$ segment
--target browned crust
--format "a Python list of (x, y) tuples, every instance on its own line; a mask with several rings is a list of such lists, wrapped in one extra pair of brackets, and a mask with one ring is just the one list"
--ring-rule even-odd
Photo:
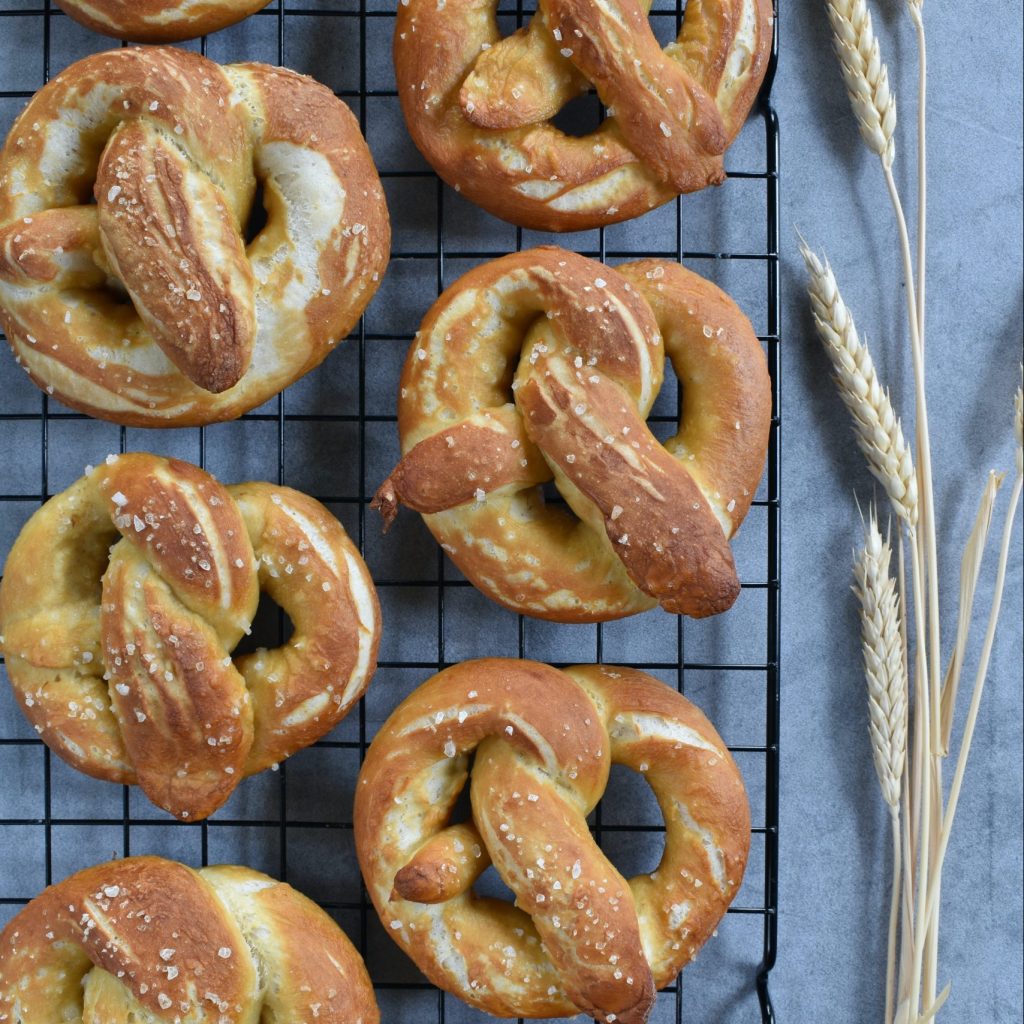
[[(741, 310), (720, 289), (675, 264), (645, 260), (614, 270), (554, 247), (543, 247), (482, 264), (451, 285), (427, 313), (403, 367), (398, 415), (404, 457), (379, 489), (373, 503), (390, 523), (402, 502), (426, 515), (429, 527), (460, 570), (493, 599), (517, 612), (564, 621), (600, 621), (644, 610), (656, 600), (668, 611), (699, 617), (718, 613), (732, 606), (741, 590), (728, 540), (746, 514), (764, 466), (771, 418), (771, 386), (761, 345)], [(644, 420), (661, 382), (662, 340), (686, 392), (679, 434), (662, 446)], [(582, 521), (575, 523), (544, 507), (534, 491), (554, 470), (557, 484)], [(508, 402), (507, 380), (513, 378), (514, 404)]]
[[(656, 870), (630, 880), (635, 899), (642, 904), (663, 938), (655, 944), (658, 959), (653, 964), (657, 988), (670, 984), (714, 933), (740, 889), (749, 853), (751, 830), (749, 802), (740, 769), (715, 728), (699, 708), (677, 692), (641, 671), (617, 666), (575, 665), (565, 671), (600, 700), (605, 720), (614, 735), (618, 715), (642, 714), (688, 729), (715, 748), (715, 753), (671, 739), (667, 742), (654, 736), (636, 739), (612, 738), (612, 760), (642, 774), (654, 791), (666, 820), (666, 851)], [(679, 810), (680, 802), (708, 834), (721, 852), (722, 887), (717, 886), (702, 837), (693, 833)], [(686, 901), (692, 905), (683, 929), (671, 925), (673, 905)]]
[(213, 623), (226, 644), (235, 642), (255, 610), (258, 593), (251, 546), (242, 517), (227, 489), (208, 473), (190, 463), (141, 453), (128, 453), (96, 468), (95, 485), (107, 504), (111, 523), (138, 548), (160, 576), (172, 583), (176, 595), (188, 608)]
[[(23, 1020), (42, 1021), (61, 1003), (81, 1004), (80, 978), (94, 965), (119, 978), (139, 1003), (159, 1020), (168, 1020), (166, 1003), (193, 1005), (191, 990), (216, 992), (229, 1006), (251, 1004), (257, 985), (256, 971), (237, 926), (199, 875), (183, 865), (153, 857), (137, 857), (88, 868), (43, 891), (0, 934), (0, 1007), (11, 1016), (18, 1005)], [(58, 972), (42, 968), (69, 965), (72, 984), (63, 984)], [(159, 952), (172, 948), (173, 956), (164, 959)], [(230, 952), (230, 956), (218, 956), (220, 948)], [(172, 978), (167, 966), (178, 967)]]
[[(619, 271), (634, 284), (651, 306), (665, 341), (665, 350), (687, 395), (683, 424), (667, 448), (681, 458), (700, 450), (699, 468), (693, 470), (706, 494), (717, 495), (735, 532), (744, 520), (765, 468), (772, 418), (772, 388), (764, 350), (748, 318), (729, 295), (708, 280), (677, 264), (654, 260), (643, 260), (619, 266)], [(701, 386), (709, 378), (714, 386)]]
[(117, 38), (146, 43), (171, 43), (194, 38), (217, 31), (240, 21), (266, 6), (271, 0), (210, 0), (206, 4), (194, 5), (188, 17), (167, 21), (167, 13), (181, 5), (173, 0), (56, 0), (58, 6), (77, 21), (94, 31)]
[(129, 1020), (142, 1008), (156, 1020), (254, 1020), (264, 1012), (295, 1024), (379, 1024), (379, 1012), (365, 967), (352, 944), (326, 913), (291, 887), (247, 868), (223, 866), (196, 870), (158, 857), (133, 857), (88, 868), (45, 890), (13, 919), (0, 935), (0, 1014), (6, 1020), (42, 1021), (52, 1019), (54, 1011), (75, 1008), (108, 1012)]
[(573, 64), (594, 84), (605, 105), (610, 107), (628, 145), (657, 177), (679, 192), (695, 191), (708, 185), (721, 183), (725, 177), (721, 156), (728, 144), (721, 117), (714, 101), (683, 67), (663, 52), (652, 31), (646, 12), (636, 0), (616, 0), (605, 6), (573, 0), (545, 0), (549, 28), (571, 44)]
[[(677, 46), (662, 56), (636, 0), (616, 2), (616, 13), (574, 0), (548, 0), (526, 30), (503, 40), (497, 26), (493, 0), (412, 0), (398, 8), (394, 48), (398, 92), (410, 133), (430, 163), (458, 191), (497, 216), (529, 228), (554, 231), (581, 230), (638, 216), (682, 192), (722, 181), (721, 153), (745, 120), (764, 77), (771, 45), (772, 15), (769, 0), (754, 0), (755, 38), (748, 56), (746, 41), (736, 42), (744, 0), (717, 0), (689, 4)], [(571, 139), (546, 119), (576, 93), (587, 76), (616, 114), (588, 137)], [(740, 53), (738, 81), (726, 73), (733, 49)]]
[(209, 624), (184, 610), (168, 586), (152, 573), (135, 549), (120, 545), (104, 577), (102, 633), (111, 701), (139, 785), (153, 803), (185, 821), (206, 818), (227, 800), (235, 789), (253, 739), (252, 711), (242, 678), (230, 663), (224, 665), (223, 649)]
[[(127, 425), (197, 425), (234, 418), (262, 403), (321, 362), (352, 328), (381, 281), (391, 246), (384, 194), (357, 121), (342, 101), (309, 78), (263, 65), (220, 66), (184, 50), (146, 47), (94, 55), (72, 65), (39, 91), (16, 122), (0, 157), (0, 319), (18, 360), (38, 385), (77, 410)], [(312, 158), (298, 163), (319, 178), (312, 187), (323, 200), (317, 217), (301, 213), (304, 177), (294, 185), (277, 142), (294, 146)], [(263, 177), (269, 209), (267, 228), (243, 255), (241, 234), (255, 190), (254, 168)], [(78, 162), (62, 165), (54, 125), (64, 120), (66, 130), (80, 131)], [(143, 316), (105, 291), (108, 275), (120, 272)], [(257, 308), (269, 310), (253, 339), (253, 288)], [(298, 264), (308, 258), (319, 275), (300, 274)], [(96, 111), (97, 96), (109, 96), (108, 109)], [(98, 207), (85, 206), (97, 186)], [(297, 256), (280, 260), (281, 247)]]
[(347, 191), (344, 222), (337, 224), (319, 259), (320, 278), (331, 285), (312, 297), (304, 312), (309, 331), (323, 354), (301, 372), (312, 368), (351, 331), (380, 284), (390, 257), (390, 223), (383, 187), (354, 113), (324, 85), (290, 70), (261, 64), (238, 64), (260, 87), (266, 120), (263, 130), (263, 143), (285, 142), (300, 147), (311, 147), (324, 156)]
[[(599, 1020), (646, 1021), (656, 987), (668, 985), (711, 933), (738, 891), (748, 854), (750, 818), (742, 779), (722, 740), (698, 708), (660, 682), (637, 670), (579, 665), (561, 672), (533, 662), (484, 659), (452, 666), (421, 685), (392, 714), (370, 746), (357, 787), (354, 819), (357, 851), (368, 890), (387, 930), (434, 983), (497, 1016), (567, 1016), (584, 1009)], [(612, 760), (645, 774), (667, 818), (666, 856), (653, 873), (625, 881), (604, 858), (590, 836), (585, 819), (603, 789)], [(517, 907), (472, 896), (470, 886), (492, 860), (516, 896)], [(475, 749), (471, 786), (473, 821), (453, 826), (448, 823)], [(451, 759), (452, 780), (440, 789), (432, 767)], [(655, 960), (648, 966), (643, 950), (649, 940)]]
[[(381, 615), (369, 571), (339, 523), (320, 503), (290, 489), (255, 483), (224, 488), (200, 468), (138, 452), (113, 458), (48, 503), (30, 519), (13, 546), (0, 587), (0, 626), (9, 677), (26, 715), (52, 750), (79, 769), (104, 780), (140, 784), (154, 803), (181, 818), (197, 821), (223, 805), (243, 777), (280, 761), (328, 732), (362, 695), (375, 669)], [(297, 629), (287, 645), (231, 661), (229, 653), (252, 622), (261, 585), (290, 614)]]
[[(260, 585), (289, 616), (295, 629), (288, 645), (271, 652), (259, 652), (239, 658), (237, 664), (251, 695), (256, 726), (256, 738), (245, 767), (246, 775), (265, 769), (316, 741), (341, 721), (365, 691), (375, 670), (381, 627), (381, 614), (375, 590), (359, 552), (335, 517), (318, 501), (293, 489), (259, 483), (232, 486), (231, 493), (242, 509), (259, 566)], [(356, 593), (360, 591), (370, 607), (359, 609)]]
[[(687, 471), (644, 428), (643, 421), (623, 403), (622, 393), (612, 384), (591, 385), (586, 391), (590, 417), (586, 422), (573, 414), (574, 395), (555, 380), (532, 378), (516, 395), (531, 437), (600, 511), (609, 538), (635, 585), (657, 599), (666, 611), (700, 618), (723, 612), (733, 604), (741, 591), (729, 544), (697, 485)], [(620, 445), (605, 443), (604, 438), (633, 436), (627, 454)]]
[(197, 386), (216, 394), (236, 385), (249, 366), (256, 330), (253, 277), (237, 227), (222, 189), (190, 168), (187, 157), (161, 137), (152, 126), (138, 123), (125, 125), (112, 137), (99, 164), (95, 189), (101, 235), (112, 270), (124, 283), (138, 312), (165, 354)]

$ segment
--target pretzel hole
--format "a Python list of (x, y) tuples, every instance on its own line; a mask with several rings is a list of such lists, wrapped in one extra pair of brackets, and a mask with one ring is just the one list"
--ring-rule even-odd
[(243, 234), (245, 246), (248, 248), (264, 229), (268, 223), (269, 215), (265, 205), (264, 187), (263, 179), (258, 177), (256, 187), (248, 217)]
[(581, 138), (591, 134), (603, 121), (605, 114), (595, 90), (589, 90), (588, 92), (572, 99), (564, 105), (551, 121), (552, 125), (569, 137)]
[[(653, 790), (642, 773), (622, 764), (613, 764), (605, 792), (598, 806), (601, 813), (601, 825), (609, 830), (597, 832), (597, 810), (587, 819), (605, 854), (622, 876), (628, 879), (653, 872), (662, 860), (665, 849), (664, 820)], [(633, 827), (626, 829), (617, 828), (627, 822)]]
[(495, 867), (491, 864), (475, 882), (471, 890), (475, 897), (487, 899), (495, 899), (512, 904), (516, 903), (516, 897), (512, 890), (506, 885)]
[(253, 619), (250, 634), (244, 635), (232, 654), (234, 658), (253, 653), (260, 649), (274, 649), (288, 644), (294, 632), (294, 625), (287, 613), (267, 592), (261, 590), (257, 612)]
[(541, 491), (545, 505), (555, 507), (563, 511), (573, 519), (579, 522), (579, 518), (567, 503), (553, 480), (550, 480), (541, 485)]

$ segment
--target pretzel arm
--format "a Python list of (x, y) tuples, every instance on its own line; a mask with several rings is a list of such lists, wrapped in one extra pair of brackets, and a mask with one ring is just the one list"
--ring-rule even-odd
[(543, 13), (539, 11), (527, 26), (481, 52), (460, 90), (460, 102), (466, 118), (479, 127), (501, 129), (540, 123), (555, 116), (565, 104), (588, 88), (590, 83), (559, 51), (561, 46), (545, 23)]
[(464, 504), (507, 485), (531, 486), (550, 479), (550, 470), (526, 433), (513, 405), (477, 414), (454, 426), (444, 429), (420, 442), (408, 452), (376, 492), (370, 507), (382, 513), (385, 531), (394, 522), (400, 503), (420, 513), (435, 513)]
[(654, 439), (617, 384), (592, 374), (583, 388), (566, 360), (556, 357), (544, 361), (549, 372), (536, 372), (516, 393), (531, 437), (581, 493), (596, 505), (603, 517), (606, 532), (633, 582), (658, 600), (667, 611), (701, 617), (730, 608), (740, 591), (730, 548), (720, 526), (699, 488), (683, 467)]

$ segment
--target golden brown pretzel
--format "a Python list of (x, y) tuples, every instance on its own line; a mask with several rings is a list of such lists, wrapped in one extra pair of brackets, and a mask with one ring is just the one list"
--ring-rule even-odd
[(77, 21), (91, 29), (109, 36), (147, 43), (174, 42), (194, 38), (219, 30), (242, 20), (267, 5), (269, 0), (162, 0), (56, 0), (58, 6)]
[[(388, 932), (434, 983), (496, 1016), (567, 1016), (583, 1011), (601, 1021), (638, 1024), (646, 1019), (656, 990), (671, 982), (709, 936), (740, 888), (749, 845), (749, 810), (742, 779), (725, 745), (702, 713), (678, 693), (645, 673), (625, 668), (577, 665), (562, 672), (537, 662), (489, 659), (458, 664), (430, 678), (396, 709), (371, 744), (357, 785), (354, 820), (357, 850), (368, 891)], [(612, 762), (642, 773), (658, 799), (666, 824), (665, 852), (655, 871), (626, 881), (595, 845), (585, 820), (604, 790)], [(476, 896), (471, 886), (491, 862), (516, 896), (516, 905)], [(451, 824), (450, 817), (473, 758), (471, 777), (472, 821)]]
[[(678, 40), (662, 51), (647, 21), (648, 0), (542, 0), (528, 26), (503, 39), (497, 25), (495, 0), (404, 0), (398, 9), (394, 47), (398, 91), (411, 135), (430, 163), (457, 190), (499, 217), (533, 229), (558, 231), (583, 229), (635, 217), (675, 196), (724, 181), (722, 155), (741, 127), (758, 92), (767, 67), (773, 29), (771, 0), (689, 0)], [(597, 130), (579, 139), (565, 135), (549, 119), (592, 82), (610, 114)]]
[(46, 889), (17, 915), (0, 934), (0, 1020), (7, 1024), (113, 1024), (117, 1022), (204, 1024), (253, 1024), (260, 1020), (297, 1024), (379, 1024), (379, 1013), (366, 967), (347, 937), (321, 908), (289, 886), (245, 867), (217, 866), (196, 871), (176, 862), (148, 856), (127, 858), (87, 868)]
[[(329, 732), (361, 695), (374, 672), (380, 627), (379, 607), (368, 570), (340, 524), (318, 501), (290, 489), (256, 482), (225, 487), (196, 466), (147, 454), (113, 456), (35, 512), (11, 549), (0, 588), (0, 629), (9, 677), (24, 712), (51, 750), (88, 775), (115, 782), (139, 784), (154, 803), (185, 820), (207, 817), (228, 799), (242, 778), (275, 764)], [(287, 612), (296, 629), (285, 646), (233, 658), (229, 655), (252, 622), (262, 588)]]
[[(389, 221), (379, 178), (354, 116), (328, 89), (295, 73), (258, 64), (220, 66), (196, 54), (169, 48), (122, 49), (85, 58), (69, 67), (38, 92), (15, 123), (0, 158), (0, 319), (19, 361), (41, 387), (80, 411), (129, 425), (188, 425), (233, 418), (263, 402), (320, 363), (352, 327), (376, 289), (390, 253)], [(243, 237), (258, 182), (262, 184), (268, 222), (248, 247)]]
[[(674, 263), (646, 260), (612, 269), (559, 248), (543, 247), (482, 264), (455, 282), (430, 309), (410, 350), (401, 381), (399, 420), (403, 459), (378, 491), (374, 502), (389, 523), (401, 502), (419, 511), (454, 563), (488, 596), (517, 612), (560, 621), (600, 621), (632, 614), (660, 604), (669, 611), (700, 617), (722, 611), (736, 600), (740, 588), (728, 542), (747, 512), (764, 466), (772, 410), (765, 357), (750, 324), (732, 300), (712, 284)], [(662, 445), (644, 421), (661, 386), (665, 354), (672, 362), (684, 393), (679, 433)], [(539, 485), (552, 478), (578, 519), (545, 504)]]

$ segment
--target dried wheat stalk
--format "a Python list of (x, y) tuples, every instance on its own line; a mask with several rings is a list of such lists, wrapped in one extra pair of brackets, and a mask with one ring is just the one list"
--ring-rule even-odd
[(894, 133), (897, 119), (895, 98), (889, 87), (887, 67), (881, 60), (879, 45), (873, 29), (870, 13), (864, 0), (833, 0), (827, 7), (833, 33), (835, 51), (839, 60), (845, 85), (863, 138), (868, 147), (881, 158), (886, 167), (891, 166), (894, 156)]
[(822, 262), (805, 244), (801, 244), (801, 251), (810, 276), (808, 288), (817, 331), (832, 361), (838, 388), (845, 404), (853, 417), (858, 443), (867, 459), (870, 470), (886, 491), (897, 515), (912, 529), (918, 519), (918, 499), (917, 480), (911, 455), (888, 393), (880, 384), (868, 349), (859, 338), (853, 317), (843, 301), (830, 265)]
[(879, 531), (875, 511), (871, 508), (865, 527), (864, 545), (854, 563), (855, 590), (861, 606), (861, 635), (869, 703), (869, 727), (875, 765), (885, 802), (892, 809), (898, 811), (902, 776), (906, 753), (908, 711), (903, 668), (903, 647), (900, 631), (900, 610), (895, 579), (890, 575), (891, 548)]
[[(951, 986), (937, 992), (939, 917), (943, 865), (977, 720), (1004, 587), (1012, 527), (1024, 486), (1024, 392), (1018, 387), (1014, 407), (1017, 470), (1003, 530), (991, 607), (948, 799), (944, 800), (942, 762), (949, 750), (958, 682), (967, 647), (971, 613), (1000, 477), (991, 474), (962, 561), (960, 624), (944, 687), (939, 674), (941, 649), (938, 558), (925, 373), (925, 305), (927, 190), (926, 129), (927, 64), (923, 0), (905, 0), (918, 41), (917, 168), (917, 273), (904, 211), (893, 169), (896, 108), (866, 0), (825, 0), (841, 72), (862, 137), (880, 161), (898, 232), (914, 384), (915, 460), (911, 457), (887, 392), (881, 387), (869, 353), (840, 294), (830, 267), (801, 243), (815, 323), (832, 361), (840, 394), (853, 417), (857, 436), (873, 476), (882, 484), (907, 534), (912, 602), (905, 606), (904, 537), (900, 532), (900, 589), (889, 575), (891, 553), (872, 512), (865, 527), (865, 545), (855, 561), (855, 590), (861, 602), (862, 642), (868, 687), (872, 752), (892, 825), (893, 873), (884, 1024), (925, 1024), (939, 1014)], [(893, 984), (898, 965), (898, 996)], [(906, 617), (913, 610), (913, 630)]]
[(902, 862), (900, 830), (901, 787), (906, 760), (908, 721), (907, 688), (901, 613), (895, 578), (890, 575), (891, 550), (888, 540), (882, 538), (873, 506), (865, 524), (864, 545), (854, 561), (855, 590), (861, 606), (861, 635), (869, 708), (869, 730), (874, 761), (884, 800), (889, 807), (893, 848), (886, 986), (886, 1022), (892, 1020), (895, 994), (896, 950), (900, 905), (900, 886)]

